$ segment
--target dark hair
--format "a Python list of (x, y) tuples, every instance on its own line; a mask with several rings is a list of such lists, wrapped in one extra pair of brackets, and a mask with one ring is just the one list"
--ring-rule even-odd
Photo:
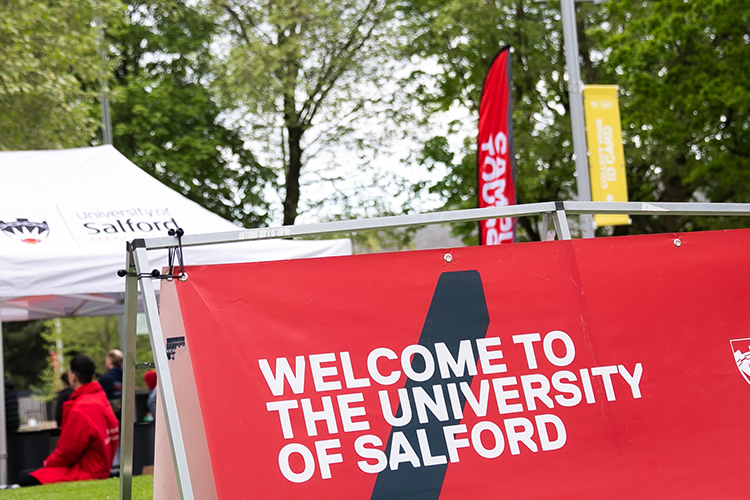
[(86, 355), (78, 355), (73, 357), (70, 363), (70, 370), (82, 384), (86, 384), (92, 381), (96, 368), (94, 361)]
[(60, 378), (66, 387), (70, 388), (69, 371), (67, 370), (60, 375)]

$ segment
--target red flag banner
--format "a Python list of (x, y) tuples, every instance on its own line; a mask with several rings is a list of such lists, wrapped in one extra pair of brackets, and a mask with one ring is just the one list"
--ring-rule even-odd
[(162, 321), (185, 325), (173, 332), (171, 364), (191, 363), (196, 377), (176, 375), (175, 387), (194, 382), (206, 439), (193, 427), (185, 445), (204, 442), (215, 484), (217, 499), (390, 499), (543, 498), (593, 500), (747, 498), (747, 443), (750, 439), (750, 315), (746, 308), (750, 230), (729, 231), (546, 242), (449, 250), (412, 252), (189, 268), (189, 281), (168, 283), (162, 294), (174, 288), (180, 303), (163, 295)]
[[(478, 195), (480, 208), (511, 205), (516, 203), (514, 180), (514, 159), (512, 133), (510, 46), (502, 49), (495, 57), (485, 80), (480, 103), (478, 143)], [(480, 221), (480, 245), (494, 245), (515, 242), (515, 219), (511, 218)]]

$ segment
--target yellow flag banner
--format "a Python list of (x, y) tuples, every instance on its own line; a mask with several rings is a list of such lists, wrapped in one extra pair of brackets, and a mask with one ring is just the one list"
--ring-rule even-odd
[[(626, 178), (624, 163), (624, 153), (621, 136), (619, 105), (616, 85), (586, 85), (583, 91), (588, 145), (592, 201), (628, 201)], [(628, 225), (629, 217), (625, 214), (596, 214), (594, 219), (597, 226), (610, 225)]]

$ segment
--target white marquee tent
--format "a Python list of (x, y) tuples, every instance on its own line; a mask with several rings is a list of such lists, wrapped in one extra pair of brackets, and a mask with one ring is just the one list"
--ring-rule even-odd
[[(125, 267), (126, 241), (141, 238), (166, 236), (169, 229), (181, 228), (188, 234), (234, 231), (237, 227), (167, 187), (136, 166), (111, 146), (47, 151), (0, 152), (0, 322), (71, 316), (122, 314), (126, 281), (116, 275), (117, 270)], [(206, 247), (193, 247), (184, 249), (184, 263), (190, 265), (278, 260), (351, 254), (350, 240), (303, 241), (267, 240)], [(167, 264), (167, 250), (149, 256), (154, 268), (160, 269)], [(0, 383), (0, 429), (4, 429), (4, 393)], [(0, 458), (0, 483), (5, 481), (5, 460)], [(0, 443), (0, 457), (5, 457), (6, 444), (3, 431)], [(0, 336), (0, 373), (2, 370), (2, 345)]]
[[(133, 164), (110, 145), (83, 149), (18, 152), (0, 152), (0, 294), (3, 322), (52, 317), (109, 313), (108, 306), (119, 306), (124, 288), (124, 280), (116, 275), (116, 271), (125, 265), (125, 242), (138, 238), (167, 236), (168, 229), (180, 227), (188, 234), (208, 233), (238, 230), (236, 226), (165, 186)], [(351, 249), (349, 240), (305, 241), (268, 241), (185, 249), (185, 262), (193, 265), (271, 260), (349, 254)], [(167, 264), (167, 251), (149, 256), (157, 269)]]

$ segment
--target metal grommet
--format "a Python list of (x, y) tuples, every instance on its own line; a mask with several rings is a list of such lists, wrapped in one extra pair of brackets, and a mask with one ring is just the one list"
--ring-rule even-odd
[(448, 253), (444, 255), (444, 258), (445, 262), (450, 263), (453, 259), (453, 258), (452, 254)]
[(679, 239), (675, 239), (674, 242), (673, 242), (676, 247), (680, 247), (681, 245), (681, 240)]
[(179, 280), (182, 282), (186, 282), (188, 280), (188, 276), (186, 272), (185, 274), (184, 272), (180, 275)]

